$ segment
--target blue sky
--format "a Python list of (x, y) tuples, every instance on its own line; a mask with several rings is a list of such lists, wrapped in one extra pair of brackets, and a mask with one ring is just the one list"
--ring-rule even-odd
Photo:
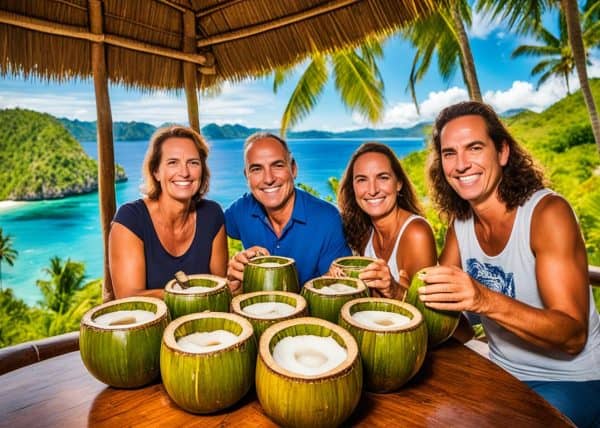
[[(436, 66), (432, 66), (429, 73), (416, 89), (421, 109), (418, 116), (406, 87), (413, 54), (412, 47), (395, 36), (385, 43), (385, 57), (379, 62), (385, 84), (386, 106), (383, 120), (377, 124), (370, 124), (358, 115), (345, 110), (330, 82), (317, 108), (293, 129), (299, 130), (316, 129), (336, 131), (366, 127), (383, 128), (412, 126), (420, 122), (432, 120), (442, 107), (469, 98), (459, 72), (446, 84), (438, 75)], [(510, 33), (500, 21), (492, 22), (484, 16), (474, 14), (472, 28), (468, 29), (484, 100), (501, 112), (515, 108), (526, 108), (541, 111), (566, 95), (566, 85), (559, 79), (551, 79), (536, 89), (537, 78), (529, 76), (536, 59), (511, 59), (511, 53), (519, 44), (532, 43), (531, 39), (516, 36)], [(212, 98), (200, 97), (200, 120), (202, 126), (212, 122), (219, 124), (238, 123), (249, 127), (278, 128), (281, 115), (293, 88), (293, 78), (279, 90), (278, 94), (273, 94), (271, 78), (224, 85), (222, 93)], [(17, 77), (13, 78), (0, 78), (0, 108), (21, 107), (49, 113), (59, 117), (95, 121), (94, 91), (91, 80), (73, 82), (61, 85)], [(113, 85), (109, 88), (114, 121), (141, 121), (158, 125), (165, 122), (185, 123), (187, 119), (184, 95), (164, 92), (144, 93)], [(600, 77), (600, 57), (594, 51), (588, 71), (590, 77)], [(572, 90), (579, 89), (577, 78), (574, 74), (570, 81)]]

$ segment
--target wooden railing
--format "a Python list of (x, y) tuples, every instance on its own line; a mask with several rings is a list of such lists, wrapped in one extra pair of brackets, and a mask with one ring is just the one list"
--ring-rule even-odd
[(50, 358), (70, 352), (75, 351), (79, 349), (79, 331), (28, 342), (0, 349), (0, 375), (19, 368)]

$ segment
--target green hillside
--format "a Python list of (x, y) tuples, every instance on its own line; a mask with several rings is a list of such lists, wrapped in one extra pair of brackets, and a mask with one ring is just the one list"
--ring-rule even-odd
[[(81, 146), (58, 120), (50, 115), (22, 109), (0, 110), (0, 185), (0, 200), (31, 200), (60, 198), (71, 195), (90, 192), (97, 189), (97, 163), (85, 153)], [(126, 180), (124, 169), (117, 167), (118, 181)]]
[[(515, 138), (529, 150), (545, 172), (550, 187), (565, 197), (573, 206), (581, 224), (585, 236), (590, 264), (600, 265), (600, 157), (595, 144), (585, 104), (580, 91), (564, 98), (541, 113), (525, 111), (505, 119), (506, 124)], [(427, 186), (424, 179), (425, 161), (426, 157), (424, 151), (408, 155), (403, 161), (420, 194), (425, 195)], [(591, 85), (597, 104), (600, 100), (600, 80), (592, 80)], [(440, 234), (444, 231), (439, 225), (439, 220), (433, 219), (433, 223), (437, 223)]]

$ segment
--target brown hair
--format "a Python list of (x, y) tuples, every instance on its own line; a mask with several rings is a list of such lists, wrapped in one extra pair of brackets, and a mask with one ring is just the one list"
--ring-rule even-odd
[(516, 142), (492, 108), (486, 104), (474, 101), (467, 101), (458, 103), (445, 108), (439, 113), (433, 126), (432, 139), (429, 150), (428, 172), (432, 199), (442, 213), (450, 220), (455, 218), (464, 220), (472, 215), (471, 208), (468, 202), (460, 197), (448, 183), (443, 170), (441, 154), (441, 132), (447, 123), (462, 116), (473, 115), (480, 116), (485, 122), (488, 134), (493, 141), (497, 152), (501, 151), (504, 143), (508, 145), (509, 151), (508, 163), (502, 169), (502, 176), (498, 188), (499, 199), (506, 204), (507, 208), (512, 209), (523, 204), (534, 192), (544, 187), (544, 177), (542, 172), (535, 164), (530, 154)]
[(210, 173), (207, 163), (207, 158), (209, 150), (208, 146), (203, 137), (196, 131), (191, 128), (182, 126), (175, 125), (157, 129), (151, 138), (145, 157), (142, 168), (142, 172), (144, 179), (144, 183), (142, 187), (142, 192), (149, 198), (154, 200), (158, 198), (162, 192), (160, 183), (155, 179), (154, 174), (157, 171), (161, 161), (163, 143), (170, 138), (184, 138), (192, 140), (198, 152), (201, 163), (202, 171), (199, 190), (193, 197), (195, 201), (199, 200), (208, 192)]
[(353, 170), (355, 163), (360, 156), (367, 153), (380, 153), (387, 157), (397, 180), (403, 185), (398, 193), (396, 202), (398, 207), (418, 215), (423, 215), (420, 205), (412, 184), (393, 151), (386, 145), (375, 142), (368, 142), (363, 144), (353, 153), (342, 177), (338, 190), (337, 199), (342, 218), (344, 229), (348, 243), (352, 249), (358, 252), (363, 250), (369, 235), (372, 224), (370, 216), (361, 209), (356, 201), (353, 185)]

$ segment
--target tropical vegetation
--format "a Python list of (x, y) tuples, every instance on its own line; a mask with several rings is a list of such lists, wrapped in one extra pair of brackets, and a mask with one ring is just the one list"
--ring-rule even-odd
[[(58, 198), (97, 190), (97, 162), (87, 155), (79, 143), (69, 133), (60, 122), (51, 115), (17, 108), (13, 109), (0, 110), (0, 184), (0, 200), (33, 200)], [(117, 167), (117, 180), (127, 179), (121, 167)]]
[(2, 289), (2, 263), (5, 262), (10, 266), (13, 266), (15, 260), (18, 254), (18, 252), (13, 248), (12, 239), (11, 235), (4, 235), (3, 229), (0, 226), (0, 292)]
[(43, 297), (35, 306), (28, 306), (23, 300), (16, 297), (11, 289), (0, 290), (0, 347), (56, 335), (78, 330), (80, 321), (84, 313), (93, 307), (101, 303), (101, 279), (85, 281), (85, 264), (69, 260), (64, 261), (57, 257), (53, 257), (50, 262), (50, 266), (45, 270), (48, 277), (37, 281), (37, 285), (40, 289)]

